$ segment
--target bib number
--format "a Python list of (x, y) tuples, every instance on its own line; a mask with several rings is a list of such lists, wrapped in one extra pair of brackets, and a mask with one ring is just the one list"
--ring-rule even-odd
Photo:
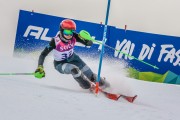
[(66, 53), (63, 53), (62, 56), (62, 58), (60, 59), (64, 60), (68, 58), (72, 55), (72, 50)]

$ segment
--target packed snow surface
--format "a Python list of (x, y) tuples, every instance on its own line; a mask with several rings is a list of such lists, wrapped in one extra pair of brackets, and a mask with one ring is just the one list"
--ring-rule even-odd
[[(115, 93), (119, 93), (132, 96), (136, 94), (139, 96), (134, 103), (129, 103), (120, 98), (119, 101), (114, 101), (109, 99), (105, 97), (100, 93), (96, 96), (88, 91), (81, 89), (71, 75), (60, 74), (54, 69), (53, 65), (53, 61), (50, 57), (46, 59), (44, 64), (46, 75), (46, 77), (42, 79), (38, 79), (31, 75), (0, 75), (0, 120), (179, 120), (180, 116), (180, 86), (176, 85), (149, 82), (137, 80), (126, 77), (126, 71), (121, 63), (110, 62), (104, 61), (101, 75), (106, 77), (106, 78), (111, 84), (111, 88), (106, 90)], [(0, 73), (29, 73), (34, 72), (37, 66), (37, 60), (31, 59), (24, 59), (2, 56), (0, 56)], [(98, 60), (92, 60), (83, 58), (90, 67), (97, 73), (98, 69)]]

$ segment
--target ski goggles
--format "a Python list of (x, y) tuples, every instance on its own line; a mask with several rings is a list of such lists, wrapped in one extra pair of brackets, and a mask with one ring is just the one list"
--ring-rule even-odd
[(69, 36), (69, 35), (72, 36), (74, 31), (72, 30), (68, 30), (64, 29), (63, 32), (63, 34)]

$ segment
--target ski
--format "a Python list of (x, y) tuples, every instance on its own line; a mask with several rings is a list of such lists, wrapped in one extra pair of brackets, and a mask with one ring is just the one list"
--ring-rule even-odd
[[(137, 97), (137, 95), (133, 96), (128, 96), (121, 94), (116, 94), (108, 92), (99, 87), (98, 86), (98, 91), (100, 91), (102, 93), (108, 98), (112, 100), (118, 101), (120, 97), (121, 98), (122, 98), (131, 103), (135, 102), (134, 101)], [(93, 89), (90, 89), (90, 90), (92, 93), (97, 95), (96, 92), (96, 88), (97, 88), (95, 83), (91, 82), (88, 78), (87, 80), (91, 85)]]
[(131, 103), (135, 102), (134, 101), (137, 97), (137, 95), (133, 96), (131, 96), (121, 95), (120, 97), (124, 98), (126, 100)]
[(98, 90), (103, 93), (106, 97), (112, 100), (113, 100), (117, 101), (120, 97), (122, 95), (110, 93), (105, 91), (101, 89)]
[(137, 97), (137, 95), (133, 96), (128, 96), (120, 94), (116, 94), (107, 92), (101, 89), (98, 90), (103, 93), (106, 97), (112, 100), (118, 101), (120, 99), (118, 98), (122, 98), (131, 103), (135, 102), (134, 101)]
[[(137, 95), (133, 96), (127, 96), (122, 94), (118, 94), (112, 93), (105, 91), (99, 87), (100, 88), (98, 88), (101, 93), (102, 93), (108, 98), (112, 100), (118, 101), (120, 97), (121, 98), (122, 98), (131, 103), (135, 102), (134, 101), (137, 97)], [(94, 94), (96, 93), (92, 91)]]

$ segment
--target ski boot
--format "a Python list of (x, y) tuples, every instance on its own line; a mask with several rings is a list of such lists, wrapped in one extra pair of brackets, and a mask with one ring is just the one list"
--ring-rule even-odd
[[(105, 77), (100, 77), (99, 86), (102, 88), (100, 89), (104, 89), (110, 87), (110, 83), (106, 81)], [(90, 80), (92, 82), (96, 83), (97, 77), (99, 77), (95, 74), (93, 74)]]

